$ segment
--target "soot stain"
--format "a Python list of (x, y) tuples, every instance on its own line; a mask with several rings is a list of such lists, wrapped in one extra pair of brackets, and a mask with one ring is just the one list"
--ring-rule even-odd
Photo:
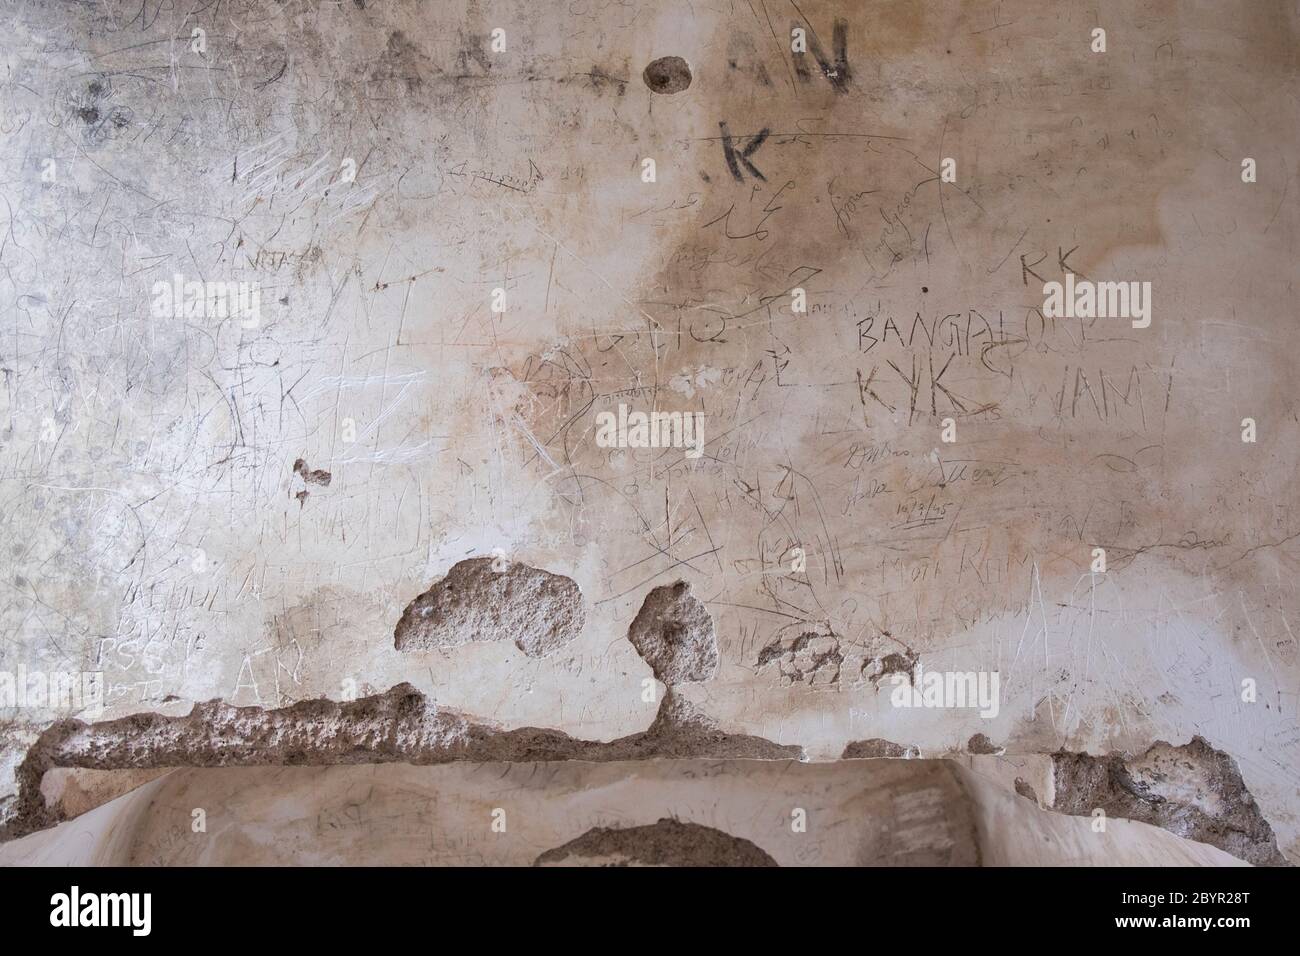
[(667, 56), (652, 61), (645, 69), (643, 73), (644, 82), (651, 91), (661, 94), (675, 94), (688, 88), (692, 81), (691, 70), (685, 60), (676, 56)]

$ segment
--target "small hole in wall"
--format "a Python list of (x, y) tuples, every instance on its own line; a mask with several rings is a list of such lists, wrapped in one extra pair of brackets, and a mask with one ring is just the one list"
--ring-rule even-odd
[(652, 61), (643, 72), (644, 81), (651, 91), (661, 94), (673, 94), (687, 89), (692, 81), (692, 73), (685, 60), (676, 56), (667, 56)]

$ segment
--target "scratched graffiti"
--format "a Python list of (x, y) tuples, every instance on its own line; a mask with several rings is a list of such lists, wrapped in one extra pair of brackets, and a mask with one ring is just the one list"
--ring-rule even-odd
[[(1156, 0), (1098, 13), (1031, 3), (758, 3), (721, 11), (689, 4), (564, 6), (389, 3), (68, 4), (23, 0), (6, 6), (0, 120), (0, 666), (104, 672), (108, 717), (214, 699), (260, 708), (411, 682), (443, 704), (487, 720), (611, 738), (645, 729), (657, 711), (627, 631), (651, 589), (686, 580), (715, 623), (719, 672), (691, 695), (721, 724), (835, 759), (849, 741), (875, 737), (945, 754), (981, 733), (1011, 754), (1135, 748), (1202, 735), (1230, 754), (1296, 860), (1296, 561), (1300, 560), (1294, 356), (1296, 15), (1282, 6), (1232, 0), (1233, 49), (1210, 11)], [(460, 561), (482, 555), (548, 569), (576, 581), (587, 611), (581, 638), (534, 660), (503, 640), (401, 654), (392, 636), (403, 609)], [(891, 705), (882, 662), (896, 658), (939, 672), (1001, 673), (999, 716)], [(1044, 309), (1044, 286), (1066, 282), (1149, 282), (1150, 326)], [(174, 278), (259, 291), (256, 323), (235, 309), (151, 310), (154, 286)], [(702, 425), (683, 441), (603, 440), (601, 426), (629, 413)], [(52, 714), (0, 714), (39, 728)]]

